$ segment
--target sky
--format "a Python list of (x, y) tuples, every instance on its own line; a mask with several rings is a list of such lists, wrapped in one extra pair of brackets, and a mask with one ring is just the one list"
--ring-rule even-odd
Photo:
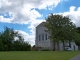
[(35, 27), (42, 22), (46, 20), (45, 19), (50, 13), (57, 14), (62, 14), (64, 16), (69, 16), (69, 17), (74, 24), (78, 27), (80, 27), (80, 0), (0, 0), (0, 32), (4, 30), (4, 26), (8, 26), (6, 27), (12, 28), (17, 31), (23, 36), (24, 40), (28, 42), (33, 46), (35, 43)]

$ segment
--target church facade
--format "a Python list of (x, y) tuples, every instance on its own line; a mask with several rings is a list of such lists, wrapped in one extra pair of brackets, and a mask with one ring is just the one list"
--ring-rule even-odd
[[(39, 50), (45, 49), (54, 50), (54, 49), (54, 45), (56, 50), (63, 51), (64, 50), (63, 46), (64, 48), (63, 42), (59, 41), (59, 43), (55, 43), (55, 46), (54, 44), (54, 42), (48, 39), (49, 35), (50, 37), (49, 33), (44, 30), (48, 29), (44, 26), (45, 22), (43, 22), (36, 27), (36, 31), (35, 44), (36, 49)], [(73, 42), (70, 42), (71, 46), (72, 47), (69, 47), (69, 42), (64, 42), (65, 46), (65, 49), (69, 49), (69, 48), (72, 50), (78, 50), (78, 46)]]

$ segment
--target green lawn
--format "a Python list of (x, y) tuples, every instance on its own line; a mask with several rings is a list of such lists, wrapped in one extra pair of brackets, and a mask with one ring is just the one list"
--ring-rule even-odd
[(0, 60), (71, 60), (69, 59), (76, 55), (79, 54), (80, 54), (80, 51), (7, 51), (9, 52), (5, 51), (7, 52), (0, 52)]

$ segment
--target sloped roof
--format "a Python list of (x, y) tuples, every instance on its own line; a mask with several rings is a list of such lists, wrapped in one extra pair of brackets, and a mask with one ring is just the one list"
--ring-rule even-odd
[(43, 25), (47, 22), (43, 22), (39, 24), (36, 28), (41, 26), (45, 26)]

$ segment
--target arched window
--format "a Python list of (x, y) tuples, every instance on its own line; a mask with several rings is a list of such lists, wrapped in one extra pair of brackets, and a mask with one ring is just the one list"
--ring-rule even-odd
[(44, 34), (42, 34), (42, 40), (44, 40)]
[(41, 36), (39, 34), (39, 42), (41, 40)]
[(45, 40), (47, 40), (47, 34), (45, 34)]

